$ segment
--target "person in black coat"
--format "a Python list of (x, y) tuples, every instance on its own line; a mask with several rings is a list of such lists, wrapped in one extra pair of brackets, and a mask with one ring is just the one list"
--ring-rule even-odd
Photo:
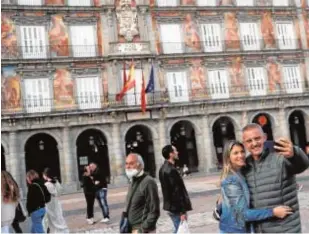
[(187, 211), (193, 210), (190, 199), (184, 183), (182, 178), (175, 166), (175, 161), (178, 160), (178, 153), (176, 147), (170, 145), (166, 145), (162, 150), (162, 156), (166, 159), (164, 163), (161, 167), (159, 173), (159, 177), (162, 189), (164, 205), (163, 203), (163, 209), (167, 211), (174, 225), (174, 233), (177, 233), (178, 228), (181, 222), (187, 219)]
[(94, 219), (93, 221), (94, 214), (94, 210), (95, 192), (95, 187), (89, 166), (86, 166), (84, 170), (84, 173), (82, 179), (82, 184), (83, 190), (87, 205), (87, 220), (86, 218), (87, 223), (91, 225), (94, 224)]

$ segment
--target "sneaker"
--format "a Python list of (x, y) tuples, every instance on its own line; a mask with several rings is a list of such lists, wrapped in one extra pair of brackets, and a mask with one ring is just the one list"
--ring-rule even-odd
[(104, 218), (99, 222), (104, 223), (106, 223), (110, 221), (110, 219), (108, 218)]
[(87, 223), (90, 225), (94, 224), (93, 218), (89, 218), (91, 219), (86, 219)]

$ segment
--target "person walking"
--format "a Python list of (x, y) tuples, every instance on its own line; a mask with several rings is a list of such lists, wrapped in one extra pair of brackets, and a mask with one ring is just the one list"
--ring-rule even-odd
[(84, 170), (84, 173), (82, 179), (82, 185), (85, 198), (87, 206), (87, 217), (86, 219), (87, 223), (91, 225), (94, 224), (94, 218), (93, 220), (94, 214), (94, 210), (95, 192), (95, 186), (92, 178), (91, 175), (90, 167), (88, 166), (86, 166)]
[(163, 203), (163, 209), (167, 211), (173, 223), (174, 227), (174, 233), (177, 233), (181, 221), (185, 221), (187, 218), (187, 212), (192, 210), (191, 202), (187, 191), (185, 185), (181, 176), (175, 167), (175, 161), (178, 160), (178, 152), (175, 146), (170, 145), (166, 145), (162, 150), (162, 154), (165, 159), (164, 163), (161, 167), (159, 173), (159, 177), (161, 185), (163, 196), (164, 205)]
[(127, 207), (127, 213), (129, 226), (132, 233), (154, 233), (156, 230), (156, 224), (158, 219), (160, 215), (160, 202), (158, 192), (158, 187), (155, 180), (149, 175), (144, 172), (144, 162), (140, 154), (134, 153), (130, 153), (126, 159), (126, 167), (125, 171), (130, 183), (126, 201)]
[(1, 233), (9, 233), (9, 228), (10, 226), (13, 222), (15, 215), (16, 208), (18, 204), (20, 197), (20, 193), (17, 184), (11, 175), (11, 174), (6, 171), (1, 171), (1, 193), (2, 197), (1, 202)]
[(39, 177), (38, 173), (37, 172), (33, 170), (29, 170), (26, 175), (26, 178), (28, 186), (27, 200), (26, 207), (29, 214), (31, 218), (31, 233), (44, 233), (43, 223), (43, 219), (46, 212), (45, 203), (47, 203), (51, 200), (51, 196), (43, 182)]
[(264, 220), (274, 217), (279, 218), (283, 218), (293, 213), (291, 208), (287, 206), (278, 206), (271, 208), (249, 209), (250, 196), (248, 187), (244, 178), (239, 171), (246, 165), (245, 158), (246, 158), (244, 145), (240, 142), (234, 140), (227, 143), (225, 146), (223, 154), (223, 168), (220, 179), (221, 183), (221, 195), (222, 199), (221, 208), (221, 214), (219, 226), (220, 233), (253, 233), (253, 222)]
[(105, 223), (109, 222), (110, 219), (109, 214), (109, 207), (107, 201), (107, 180), (105, 176), (104, 176), (102, 172), (98, 167), (96, 163), (90, 163), (89, 166), (91, 173), (92, 178), (94, 182), (95, 190), (95, 196), (101, 208), (103, 216), (103, 219), (99, 222)]
[(277, 206), (283, 204), (290, 206), (293, 210), (293, 214), (287, 216), (283, 219), (272, 218), (254, 223), (255, 232), (270, 233), (284, 233), (288, 232), (297, 233), (301, 233), (301, 225), (298, 199), (297, 192), (297, 187), (295, 175), (304, 172), (309, 166), (309, 157), (298, 147), (293, 145), (289, 139), (283, 138), (279, 138), (275, 141), (274, 152), (270, 152), (268, 149), (264, 148), (264, 143), (267, 138), (260, 125), (251, 123), (246, 126), (242, 129), (242, 137), (243, 143), (246, 149), (250, 154), (246, 159), (246, 166), (242, 169), (242, 173), (246, 180), (249, 188), (250, 195), (250, 207), (254, 209)]
[(59, 182), (56, 177), (53, 176), (51, 171), (49, 168), (45, 168), (43, 172), (43, 177), (45, 181), (45, 185), (48, 191), (51, 195), (51, 199), (50, 202), (46, 203), (46, 209), (47, 227), (49, 228), (49, 232), (52, 233), (68, 233), (69, 231), (68, 227), (64, 218), (63, 215), (62, 207), (57, 197), (60, 195), (60, 192), (62, 188)]

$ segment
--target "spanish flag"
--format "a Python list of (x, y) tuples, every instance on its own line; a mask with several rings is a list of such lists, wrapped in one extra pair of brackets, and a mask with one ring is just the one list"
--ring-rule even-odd
[(133, 61), (132, 62), (130, 68), (128, 79), (126, 79), (126, 83), (125, 81), (123, 88), (116, 96), (116, 101), (121, 101), (127, 91), (135, 87), (135, 69)]

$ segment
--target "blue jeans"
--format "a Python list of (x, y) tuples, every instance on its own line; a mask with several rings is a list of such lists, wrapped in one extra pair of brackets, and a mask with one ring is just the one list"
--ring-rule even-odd
[(46, 210), (45, 208), (41, 208), (31, 213), (31, 218), (32, 224), (31, 229), (31, 233), (43, 233), (45, 232), (43, 226), (43, 219), (46, 212)]
[(9, 226), (2, 226), (1, 229), (1, 233), (10, 233), (9, 228)]
[(105, 218), (109, 218), (109, 209), (107, 201), (107, 189), (105, 188), (103, 188), (99, 190), (96, 193), (96, 199), (97, 199), (102, 210), (103, 216)]
[(173, 233), (177, 233), (179, 226), (181, 222), (181, 218), (179, 217), (181, 217), (180, 213), (176, 213), (168, 212), (168, 214), (170, 217), (172, 221), (174, 226), (174, 230)]

